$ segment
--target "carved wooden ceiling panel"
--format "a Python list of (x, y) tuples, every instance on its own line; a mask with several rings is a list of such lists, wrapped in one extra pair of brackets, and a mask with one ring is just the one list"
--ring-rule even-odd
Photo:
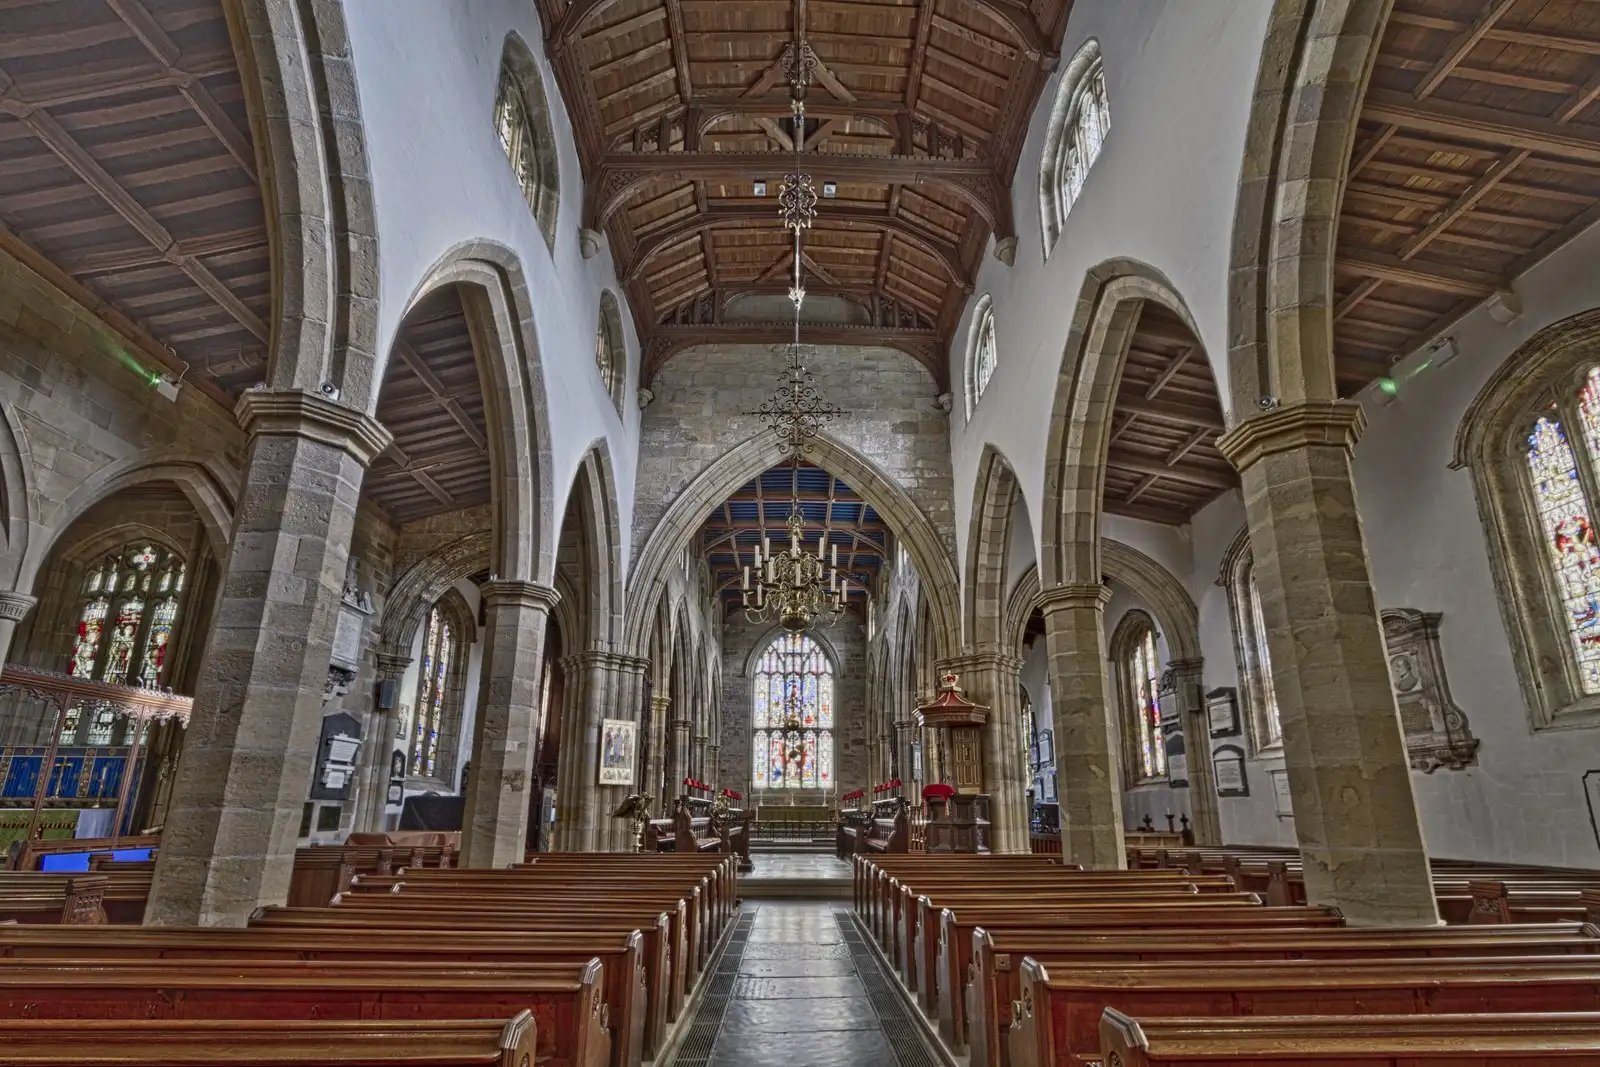
[(1103, 506), (1107, 512), (1174, 525), (1186, 524), (1196, 512), (1238, 482), (1236, 473), (1214, 444), (1224, 428), (1219, 396), (1206, 352), (1184, 323), (1163, 306), (1147, 301), (1143, 306), (1130, 346), (1117, 395), (1103, 491)]
[(1600, 5), (1588, 0), (1396, 0), (1363, 106), (1341, 213), (1336, 279), (1335, 341), (1340, 389), (1346, 396), (1388, 373), (1391, 362), (1445, 330), (1455, 319), (1497, 293), (1507, 292), (1516, 277), (1600, 217)]
[(836, 315), (807, 332), (816, 343), (882, 344), (908, 351), (945, 385), (947, 344), (991, 235), (1005, 244), (1015, 236), (1009, 189), (1027, 122), (1059, 51), (1071, 0), (540, 0), (551, 56), (573, 117), (587, 184), (584, 225), (608, 237), (646, 350), (645, 381), (677, 350), (706, 340), (783, 341), (789, 329), (781, 320), (752, 321), (730, 313), (746, 296), (785, 292), (794, 254), (777, 217), (776, 192), (796, 148), (783, 58), (790, 43), (804, 39), (820, 61), (809, 94), (801, 147), (817, 185), (834, 184), (806, 241), (807, 292), (838, 297), (855, 309), (845, 322)]
[(216, 0), (34, 0), (5, 4), (0, 42), (0, 247), (40, 272), (134, 343), (134, 358), (148, 372), (188, 367), (188, 379), (225, 402), (264, 375), (270, 305), (270, 263), (254, 152), (240, 79), (222, 9)]

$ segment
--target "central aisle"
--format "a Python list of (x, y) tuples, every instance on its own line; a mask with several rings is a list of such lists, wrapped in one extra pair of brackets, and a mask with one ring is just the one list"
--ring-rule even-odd
[(747, 903), (682, 1044), (671, 1063), (673, 1067), (838, 1067), (861, 1064), (876, 1067), (936, 1067), (938, 1062), (923, 1043), (919, 1031), (852, 922), (847, 907), (824, 903)]

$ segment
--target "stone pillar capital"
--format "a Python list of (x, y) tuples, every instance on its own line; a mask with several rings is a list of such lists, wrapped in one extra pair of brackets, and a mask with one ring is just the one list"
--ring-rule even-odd
[(481, 587), (483, 600), (488, 607), (516, 607), (548, 613), (560, 600), (560, 593), (553, 587), (527, 580), (494, 578), (487, 582)]
[[(559, 661), (564, 670), (595, 669), (642, 675), (649, 669), (649, 661), (634, 657), (599, 649), (590, 649), (573, 653)], [(653, 694), (652, 701), (658, 698), (671, 701), (669, 695)]]
[(250, 436), (301, 437), (346, 451), (364, 468), (391, 444), (392, 436), (375, 418), (317, 395), (297, 390), (255, 389), (244, 392), (235, 408), (235, 416), (242, 427)]
[(1199, 676), (1202, 672), (1204, 660), (1200, 657), (1170, 660), (1166, 666), (1180, 676)]
[(651, 706), (654, 711), (664, 713), (671, 703), (671, 699), (669, 695), (657, 693), (653, 693), (650, 698)]
[(413, 661), (412, 657), (402, 654), (383, 652), (378, 652), (375, 657), (376, 669), (380, 677), (390, 679), (398, 679), (402, 676)]
[(1111, 597), (1111, 590), (1104, 582), (1072, 583), (1054, 586), (1043, 590), (1037, 603), (1041, 613), (1047, 616), (1056, 612), (1088, 609), (1103, 610)]
[(937, 673), (954, 672), (957, 676), (991, 670), (1003, 673), (1019, 674), (1024, 662), (1019, 658), (995, 651), (982, 651), (937, 661), (934, 665)]
[(1310, 447), (1337, 447), (1351, 452), (1365, 428), (1366, 416), (1360, 404), (1349, 401), (1308, 401), (1281, 407), (1240, 423), (1217, 440), (1216, 446), (1237, 470), (1244, 471), (1268, 455)]
[(687, 718), (677, 718), (669, 721), (669, 726), (675, 729), (688, 729), (692, 724), (692, 720)]
[(21, 622), (38, 603), (36, 597), (18, 592), (6, 591), (0, 591), (0, 621)]

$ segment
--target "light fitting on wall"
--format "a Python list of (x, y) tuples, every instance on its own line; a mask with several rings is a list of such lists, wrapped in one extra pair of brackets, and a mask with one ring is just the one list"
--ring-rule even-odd
[[(817, 60), (810, 44), (802, 40), (787, 45), (783, 63), (790, 88), (795, 156), (793, 171), (785, 175), (778, 191), (779, 218), (793, 236), (793, 279), (789, 294), (794, 310), (793, 331), (782, 382), (773, 396), (755, 412), (784, 445), (796, 469), (823, 425), (847, 413), (826, 401), (802, 361), (801, 336), (802, 308), (806, 294), (803, 282), (803, 235), (817, 217), (818, 195), (811, 176), (804, 171), (802, 154), (805, 142), (805, 97)], [(832, 624), (844, 610), (848, 583), (839, 581), (836, 547), (830, 550), (821, 534), (814, 554), (804, 544), (804, 519), (797, 488), (787, 525), (790, 538), (789, 550), (774, 555), (764, 531), (754, 551), (751, 564), (743, 566), (742, 600), (748, 621), (761, 622), (776, 617), (787, 631), (800, 632), (820, 620)]]

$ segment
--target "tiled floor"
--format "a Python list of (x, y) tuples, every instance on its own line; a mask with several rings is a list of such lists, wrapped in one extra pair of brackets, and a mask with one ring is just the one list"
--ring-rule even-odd
[(849, 878), (853, 875), (851, 863), (839, 859), (830, 853), (763, 853), (752, 855), (753, 871), (740, 876), (741, 882), (758, 881), (762, 879), (828, 879)]
[[(709, 999), (703, 1010), (721, 1010), (720, 1025), (707, 1057), (703, 1050), (692, 1061), (680, 1054), (673, 1067), (842, 1067), (907, 1067), (928, 1062), (919, 1055), (908, 1060), (895, 1051), (883, 1026), (884, 1008), (869, 997), (869, 984), (883, 993), (881, 974), (868, 981), (859, 968), (876, 968), (870, 957), (853, 954), (830, 903), (765, 903), (746, 906), (757, 909), (747, 941), (730, 943), (728, 953), (738, 957), (737, 974), (727, 999), (714, 1007)], [(894, 1018), (900, 1018), (898, 1004), (890, 1007)]]

